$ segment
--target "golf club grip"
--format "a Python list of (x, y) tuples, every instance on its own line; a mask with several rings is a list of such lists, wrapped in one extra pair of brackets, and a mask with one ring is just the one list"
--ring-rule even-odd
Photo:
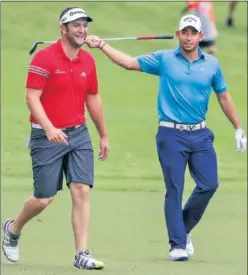
[(137, 37), (137, 40), (148, 40), (163, 39), (173, 39), (173, 36), (171, 35), (162, 35), (160, 36), (143, 36)]
[(35, 51), (38, 45), (40, 44), (44, 44), (44, 41), (35, 41), (32, 45), (30, 49), (29, 54), (32, 55)]

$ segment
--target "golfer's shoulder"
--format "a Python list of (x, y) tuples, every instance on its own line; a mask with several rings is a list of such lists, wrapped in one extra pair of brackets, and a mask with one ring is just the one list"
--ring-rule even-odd
[(204, 56), (205, 60), (209, 66), (217, 66), (215, 67), (219, 66), (219, 62), (220, 63), (218, 59), (219, 58), (217, 58), (214, 56), (210, 54), (206, 53), (204, 53)]
[(175, 56), (174, 51), (176, 50), (172, 49), (162, 49), (164, 50), (160, 50), (156, 52), (161, 58), (163, 61), (167, 61), (169, 60), (174, 61), (171, 59)]
[(171, 57), (175, 55), (175, 49), (165, 49), (163, 50), (162, 51), (162, 55), (165, 57)]
[(95, 63), (95, 59), (93, 55), (88, 51), (83, 49), (80, 49), (79, 51), (80, 57), (82, 57), (85, 61), (86, 59), (86, 62), (94, 64)]
[(158, 57), (166, 57), (171, 56), (171, 55), (173, 51), (172, 51), (168, 49), (161, 49), (163, 50), (159, 50), (152, 52), (152, 55), (154, 55)]
[(37, 52), (33, 57), (34, 60), (42, 60), (43, 62), (48, 61), (46, 62), (51, 62), (51, 59), (55, 58), (54, 57), (55, 52), (56, 54), (56, 50), (53, 44), (51, 45), (50, 45), (41, 49), (38, 51)]

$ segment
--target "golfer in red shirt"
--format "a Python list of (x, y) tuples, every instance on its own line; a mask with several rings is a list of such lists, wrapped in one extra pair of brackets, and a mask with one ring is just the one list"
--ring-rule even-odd
[(82, 8), (67, 8), (61, 13), (60, 22), (61, 39), (55, 43), (39, 51), (33, 58), (29, 67), (26, 85), (26, 101), (31, 113), (30, 119), (31, 125), (30, 150), (32, 161), (34, 188), (34, 194), (25, 203), (21, 211), (14, 220), (8, 220), (3, 224), (4, 236), (2, 245), (4, 253), (8, 260), (16, 263), (19, 259), (19, 238), (24, 225), (30, 220), (42, 212), (53, 200), (57, 192), (62, 189), (63, 172), (72, 197), (72, 224), (74, 233), (76, 248), (74, 267), (80, 269), (100, 269), (104, 267), (104, 263), (92, 257), (87, 248), (90, 212), (89, 190), (93, 187), (94, 167), (93, 150), (85, 118), (85, 105), (99, 133), (100, 139), (100, 150), (99, 157), (102, 161), (108, 157), (109, 143), (103, 113), (103, 109), (100, 97), (98, 93), (98, 85), (95, 62), (91, 54), (81, 48), (85, 41), (88, 31), (88, 23), (93, 21)]

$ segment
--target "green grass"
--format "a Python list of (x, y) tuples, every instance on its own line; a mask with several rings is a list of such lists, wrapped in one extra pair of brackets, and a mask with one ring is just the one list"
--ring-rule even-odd
[[(157, 128), (156, 101), (158, 83), (155, 77), (121, 69), (96, 50), (91, 50), (97, 61), (100, 86), (111, 143), (111, 153), (109, 159), (105, 162), (96, 161), (96, 175), (95, 188), (92, 194), (92, 212), (90, 246), (96, 256), (104, 260), (107, 264), (104, 274), (127, 274), (144, 275), (148, 274), (185, 275), (199, 274), (204, 275), (246, 275), (247, 241), (246, 207), (247, 197), (247, 156), (235, 152), (234, 133), (232, 127), (221, 111), (214, 95), (211, 99), (207, 122), (209, 126), (215, 133), (215, 142), (219, 163), (219, 174), (221, 185), (199, 226), (194, 230), (193, 239), (197, 255), (187, 263), (172, 263), (167, 261), (168, 240), (164, 225), (163, 208), (164, 185), (155, 150), (155, 136)], [(26, 140), (29, 134), (28, 111), (25, 105), (25, 87), (26, 73), (30, 58), (27, 51), (34, 40), (55, 40), (59, 37), (58, 17), (61, 10), (69, 4), (66, 3), (24, 3), (2, 3), (1, 19), (2, 23), (1, 57), (2, 65), (1, 80), (2, 102), (2, 141), (1, 194), (2, 218), (14, 217), (32, 191), (31, 170), (29, 153), (25, 146)], [(16, 265), (10, 265), (2, 258), (2, 275), (47, 275), (74, 274), (72, 267), (74, 251), (72, 234), (70, 224), (70, 198), (66, 188), (42, 215), (26, 226), (21, 242), (21, 261)], [(185, 3), (137, 3), (73, 3), (69, 5), (82, 5), (95, 20), (89, 31), (103, 37), (155, 34), (173, 34), (178, 23), (179, 12)], [(235, 17), (236, 29), (227, 29), (224, 24), (228, 3), (214, 3), (220, 36), (217, 42), (219, 58), (225, 74), (229, 89), (245, 128), (247, 123), (247, 25), (247, 3), (239, 3)], [(177, 40), (171, 41), (129, 41), (111, 43), (117, 48), (133, 55), (137, 55), (164, 48), (177, 47)], [(194, 187), (194, 183), (186, 172), (185, 200)], [(98, 149), (98, 138), (93, 125), (89, 120), (89, 126), (96, 153)]]

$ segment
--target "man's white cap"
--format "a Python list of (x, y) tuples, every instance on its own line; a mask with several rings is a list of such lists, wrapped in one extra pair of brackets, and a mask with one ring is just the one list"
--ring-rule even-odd
[(64, 14), (60, 20), (60, 25), (73, 21), (80, 18), (84, 18), (87, 19), (88, 22), (92, 22), (93, 20), (92, 18), (87, 15), (87, 14), (83, 9), (79, 8), (74, 8), (72, 9), (71, 9)]
[(187, 15), (182, 17), (179, 23), (179, 30), (183, 30), (185, 28), (190, 26), (194, 28), (199, 32), (201, 32), (201, 27), (202, 29), (200, 18), (194, 15)]

